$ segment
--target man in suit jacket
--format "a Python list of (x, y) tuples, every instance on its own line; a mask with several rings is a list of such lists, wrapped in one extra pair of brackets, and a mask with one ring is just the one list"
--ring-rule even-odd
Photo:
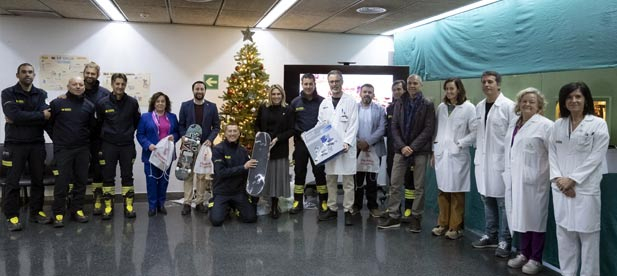
[[(385, 109), (378, 104), (373, 102), (374, 94), (374, 87), (370, 84), (364, 84), (361, 88), (361, 103), (358, 104), (358, 129), (357, 140), (358, 158), (363, 158), (367, 153), (372, 154), (376, 162), (369, 167), (362, 164), (357, 168), (355, 183), (356, 187), (355, 192), (353, 208), (353, 213), (356, 214), (362, 209), (365, 190), (366, 190), (367, 205), (371, 216), (376, 217), (382, 216), (377, 204), (377, 172), (380, 166), (379, 160), (386, 154), (385, 144), (383, 139), (386, 125)], [(366, 179), (366, 186), (364, 184)]]
[[(193, 124), (197, 124), (201, 126), (202, 130), (201, 140), (202, 146), (212, 146), (212, 143), (220, 131), (220, 120), (216, 104), (205, 100), (205, 94), (206, 90), (205, 83), (201, 81), (197, 81), (192, 84), (193, 95), (193, 99), (182, 103), (180, 111), (179, 122), (179, 134), (184, 137), (189, 126)], [(191, 211), (191, 204), (193, 201), (196, 205), (196, 210), (204, 213), (208, 211), (204, 203), (206, 200), (206, 190), (211, 181), (205, 174), (197, 174), (195, 188), (193, 188), (194, 173), (192, 172), (184, 182), (184, 205), (182, 211), (182, 215), (188, 215)]]

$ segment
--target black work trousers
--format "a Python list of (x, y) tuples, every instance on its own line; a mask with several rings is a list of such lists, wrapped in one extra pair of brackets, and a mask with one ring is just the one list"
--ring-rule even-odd
[(72, 149), (54, 147), (54, 157), (58, 174), (55, 179), (54, 194), (54, 201), (52, 207), (53, 215), (64, 215), (66, 212), (66, 206), (68, 187), (72, 179), (73, 183), (73, 188), (71, 192), (72, 199), (69, 208), (69, 213), (72, 214), (79, 210), (83, 210), (83, 206), (88, 176), (88, 172), (90, 153), (88, 146), (84, 146)]
[(223, 223), (231, 207), (235, 208), (239, 211), (242, 222), (249, 223), (256, 222), (257, 218), (255, 205), (250, 202), (248, 196), (243, 192), (232, 195), (214, 195), (210, 208), (209, 215), (210, 220), (213, 226), (221, 226)]
[(43, 182), (46, 153), (44, 143), (32, 143), (24, 144), (6, 143), (3, 155), (3, 164), (7, 169), (6, 185), (4, 193), (3, 206), (4, 213), (7, 219), (14, 217), (19, 215), (20, 201), (20, 186), (19, 181), (28, 163), (31, 181), (30, 190), (30, 213), (35, 214), (42, 210), (44, 201), (44, 189)]
[(361, 210), (363, 206), (364, 196), (366, 191), (367, 206), (369, 210), (376, 209), (378, 208), (377, 199), (377, 173), (367, 172), (357, 172), (355, 176), (355, 190), (354, 201), (353, 205), (356, 210)]
[(316, 166), (312, 159), (306, 146), (304, 142), (301, 138), (294, 138), (294, 148), (293, 157), (295, 164), (294, 168), (295, 178), (295, 185), (304, 185), (306, 180), (307, 168), (309, 161), (312, 167), (312, 171), (315, 178), (316, 185), (326, 185), (325, 170), (325, 165)]
[(121, 146), (114, 145), (103, 141), (101, 149), (103, 154), (104, 162), (105, 163), (102, 168), (103, 178), (103, 187), (111, 187), (115, 186), (116, 167), (119, 162), (120, 168), (122, 186), (133, 186), (133, 165), (136, 155), (135, 145), (133, 144)]

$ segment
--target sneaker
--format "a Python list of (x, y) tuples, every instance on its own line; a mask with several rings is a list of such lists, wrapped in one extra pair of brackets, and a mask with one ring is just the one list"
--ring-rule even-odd
[(350, 211), (352, 215), (359, 215), (361, 211), (361, 208), (357, 208), (356, 206), (352, 206), (351, 210)]
[(431, 231), (434, 236), (441, 236), (445, 234), (447, 230), (447, 227), (438, 225), (431, 230), (433, 231)]
[(383, 213), (382, 211), (376, 208), (374, 209), (370, 209), (369, 212), (371, 216), (371, 217), (378, 218), (382, 217)]
[(20, 222), (19, 221), (19, 217), (15, 216), (7, 220), (8, 227), (7, 225), (8, 231), (21, 231), (23, 228)]
[(197, 204), (195, 208), (196, 211), (202, 213), (207, 213), (208, 211), (208, 209), (206, 208), (204, 204)]
[(353, 214), (350, 212), (345, 212), (345, 224), (346, 226), (350, 226), (353, 225)]
[(448, 239), (452, 240), (456, 240), (462, 237), (463, 237), (463, 230), (461, 229), (459, 230), (449, 230), (445, 233), (445, 237)]
[(397, 218), (389, 217), (387, 218), (378, 224), (377, 228), (380, 229), (386, 229), (399, 228), (400, 226), (400, 220)]
[(489, 238), (487, 235), (483, 235), (479, 240), (472, 242), (472, 246), (475, 248), (496, 248), (497, 246), (497, 241)]
[(414, 233), (420, 233), (421, 231), (421, 216), (417, 216), (413, 215), (412, 214), (409, 226), (407, 227), (407, 231)]
[(57, 215), (55, 215), (53, 221), (53, 227), (56, 228), (60, 228), (64, 227), (63, 219), (63, 215), (59, 214)]
[(510, 259), (507, 263), (508, 267), (517, 269), (522, 267), (527, 263), (528, 259), (522, 254), (518, 254), (515, 258)]
[(495, 252), (495, 256), (503, 258), (507, 258), (510, 257), (511, 250), (510, 249), (510, 245), (505, 241), (500, 241), (497, 248)]
[(46, 215), (43, 211), (40, 211), (35, 214), (32, 214), (30, 217), (30, 221), (33, 222), (41, 224), (47, 224), (51, 223), (51, 219), (48, 217)]
[(526, 264), (522, 266), (522, 272), (526, 274), (535, 274), (539, 273), (542, 269), (542, 263), (534, 260), (529, 260)]
[(300, 213), (303, 209), (303, 202), (299, 201), (295, 200), (297, 201), (294, 201), (292, 207), (289, 212), (291, 214), (296, 214)]
[(328, 208), (325, 212), (320, 212), (318, 216), (318, 220), (321, 221), (325, 221), (335, 219), (337, 218), (337, 212), (335, 211), (333, 211)]
[(84, 214), (83, 210), (79, 210), (72, 214), (72, 219), (80, 223), (85, 223), (89, 221), (88, 217)]
[(183, 208), (181, 212), (181, 215), (186, 216), (184, 215), (189, 215), (191, 212), (191, 208), (192, 208), (190, 204), (183, 204)]

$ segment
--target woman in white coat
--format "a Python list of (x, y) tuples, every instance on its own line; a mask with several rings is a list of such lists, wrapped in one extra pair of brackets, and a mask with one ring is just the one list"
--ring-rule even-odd
[(461, 80), (457, 78), (451, 78), (446, 80), (443, 87), (445, 94), (442, 102), (437, 109), (437, 132), (433, 147), (434, 153), (432, 164), (435, 168), (438, 188), (439, 189), (438, 200), (439, 211), (438, 224), (432, 231), (433, 235), (440, 236), (445, 234), (446, 238), (457, 239), (463, 236), (463, 224), (465, 204), (465, 192), (470, 192), (470, 165), (471, 161), (469, 148), (470, 142), (458, 141), (462, 138), (470, 134), (475, 117), (475, 106), (467, 101), (465, 89)]
[(543, 116), (545, 105), (544, 96), (535, 88), (530, 87), (518, 92), (515, 108), (516, 118), (510, 122), (504, 143), (506, 145), (505, 160), (504, 182), (506, 187), (505, 198), (507, 219), (510, 230), (520, 233), (519, 245), (520, 253), (514, 258), (508, 261), (508, 266), (514, 268), (521, 268), (525, 274), (536, 274), (542, 269), (542, 255), (544, 246), (548, 209), (550, 187), (549, 176), (548, 149), (550, 131), (553, 125), (552, 121)]
[(584, 82), (574, 82), (563, 86), (559, 92), (560, 119), (556, 121), (550, 136), (549, 152), (550, 176), (556, 225), (559, 259), (562, 275), (576, 275), (580, 263), (580, 275), (600, 275), (599, 258), (601, 198), (600, 185), (602, 174), (607, 173), (605, 158), (609, 141), (609, 135), (606, 122), (600, 118), (594, 115), (593, 99), (590, 90)]

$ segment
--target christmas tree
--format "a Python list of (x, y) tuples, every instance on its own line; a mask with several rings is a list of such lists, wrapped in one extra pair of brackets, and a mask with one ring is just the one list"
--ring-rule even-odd
[[(250, 43), (245, 44), (234, 57), (237, 65), (234, 72), (226, 79), (228, 86), (221, 97), (223, 100), (223, 104), (220, 109), (221, 121), (221, 130), (225, 127), (228, 122), (234, 121), (238, 124), (241, 134), (239, 142), (246, 148), (252, 148), (255, 136), (253, 124), (260, 104), (267, 100), (267, 84), (269, 77), (265, 70), (255, 44), (249, 36)], [(245, 41), (247, 39), (245, 33)], [(220, 134), (223, 135), (223, 130)]]

